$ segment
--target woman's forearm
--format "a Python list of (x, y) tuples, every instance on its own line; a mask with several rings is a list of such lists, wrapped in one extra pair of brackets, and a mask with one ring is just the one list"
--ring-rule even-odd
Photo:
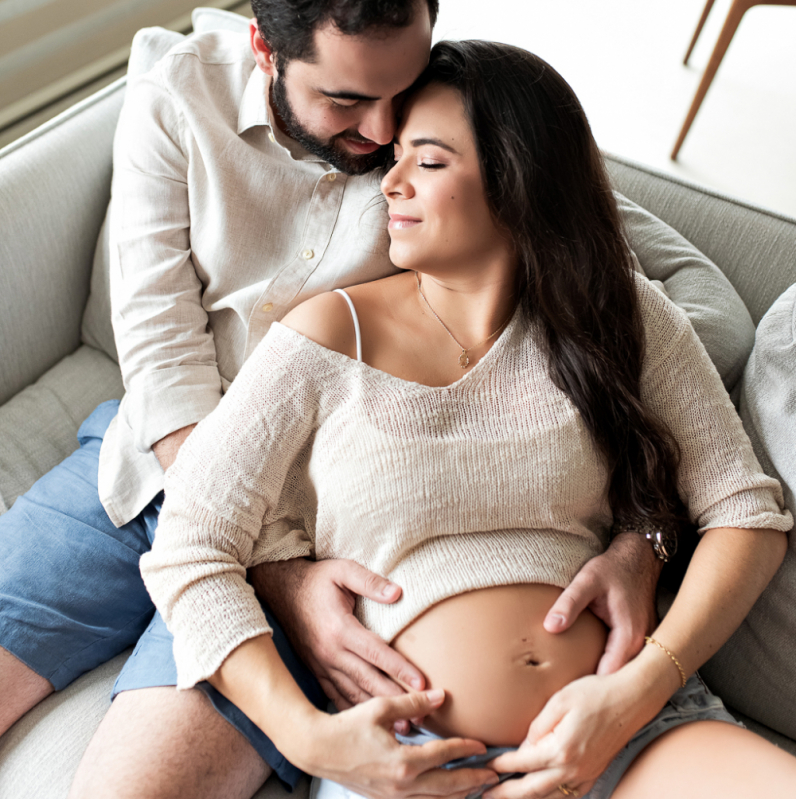
[[(675, 655), (687, 676), (699, 668), (724, 644), (740, 624), (781, 564), (787, 548), (786, 533), (770, 530), (720, 528), (706, 531), (693, 556), (680, 589), (670, 610), (652, 635)], [(639, 675), (646, 674), (654, 694), (668, 691), (668, 686), (679, 687), (680, 675), (676, 666), (662, 650), (655, 646), (647, 646), (629, 667)]]
[(316, 709), (305, 696), (281, 659), (270, 635), (261, 635), (244, 642), (229, 655), (215, 674), (207, 680), (223, 695), (237, 706), (268, 736), (283, 755), (298, 767), (306, 770), (308, 764), (303, 759), (307, 753), (310, 734), (325, 715)]

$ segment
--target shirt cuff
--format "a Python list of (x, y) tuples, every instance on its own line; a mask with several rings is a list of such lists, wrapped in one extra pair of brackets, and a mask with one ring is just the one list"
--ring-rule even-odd
[(136, 449), (145, 453), (150, 451), (153, 444), (175, 431), (204, 419), (219, 403), (223, 394), (220, 374), (215, 366), (193, 366), (159, 369), (139, 377), (128, 388), (124, 406), (125, 420), (133, 432)]

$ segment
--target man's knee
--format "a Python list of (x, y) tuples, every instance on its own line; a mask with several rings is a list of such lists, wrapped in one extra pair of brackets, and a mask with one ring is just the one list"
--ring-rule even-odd
[(89, 745), (77, 771), (69, 799), (101, 796), (116, 799), (175, 799), (183, 796), (232, 799), (251, 797), (272, 771), (247, 739), (214, 709), (207, 697), (198, 690), (178, 691), (170, 686), (121, 692), (116, 698)]

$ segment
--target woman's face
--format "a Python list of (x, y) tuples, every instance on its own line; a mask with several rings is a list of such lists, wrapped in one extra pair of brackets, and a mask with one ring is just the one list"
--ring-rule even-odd
[(389, 231), (391, 237), (390, 258), (397, 267), (431, 273), (439, 277), (462, 274), (462, 270), (479, 269), (510, 262), (510, 244), (497, 229), (486, 202), (475, 144), (458, 91), (443, 85), (431, 84), (407, 101), (403, 120), (396, 135), (394, 166), (382, 181), (381, 189), (388, 202), (390, 218)]

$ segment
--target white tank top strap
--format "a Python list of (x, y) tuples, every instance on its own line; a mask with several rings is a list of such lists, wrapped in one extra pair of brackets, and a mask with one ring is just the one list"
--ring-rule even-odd
[(338, 288), (338, 289), (333, 290), (343, 296), (347, 303), (352, 316), (355, 331), (357, 360), (358, 362), (362, 362), (362, 348), (360, 327), (358, 317), (353, 302), (347, 292), (343, 289)]

